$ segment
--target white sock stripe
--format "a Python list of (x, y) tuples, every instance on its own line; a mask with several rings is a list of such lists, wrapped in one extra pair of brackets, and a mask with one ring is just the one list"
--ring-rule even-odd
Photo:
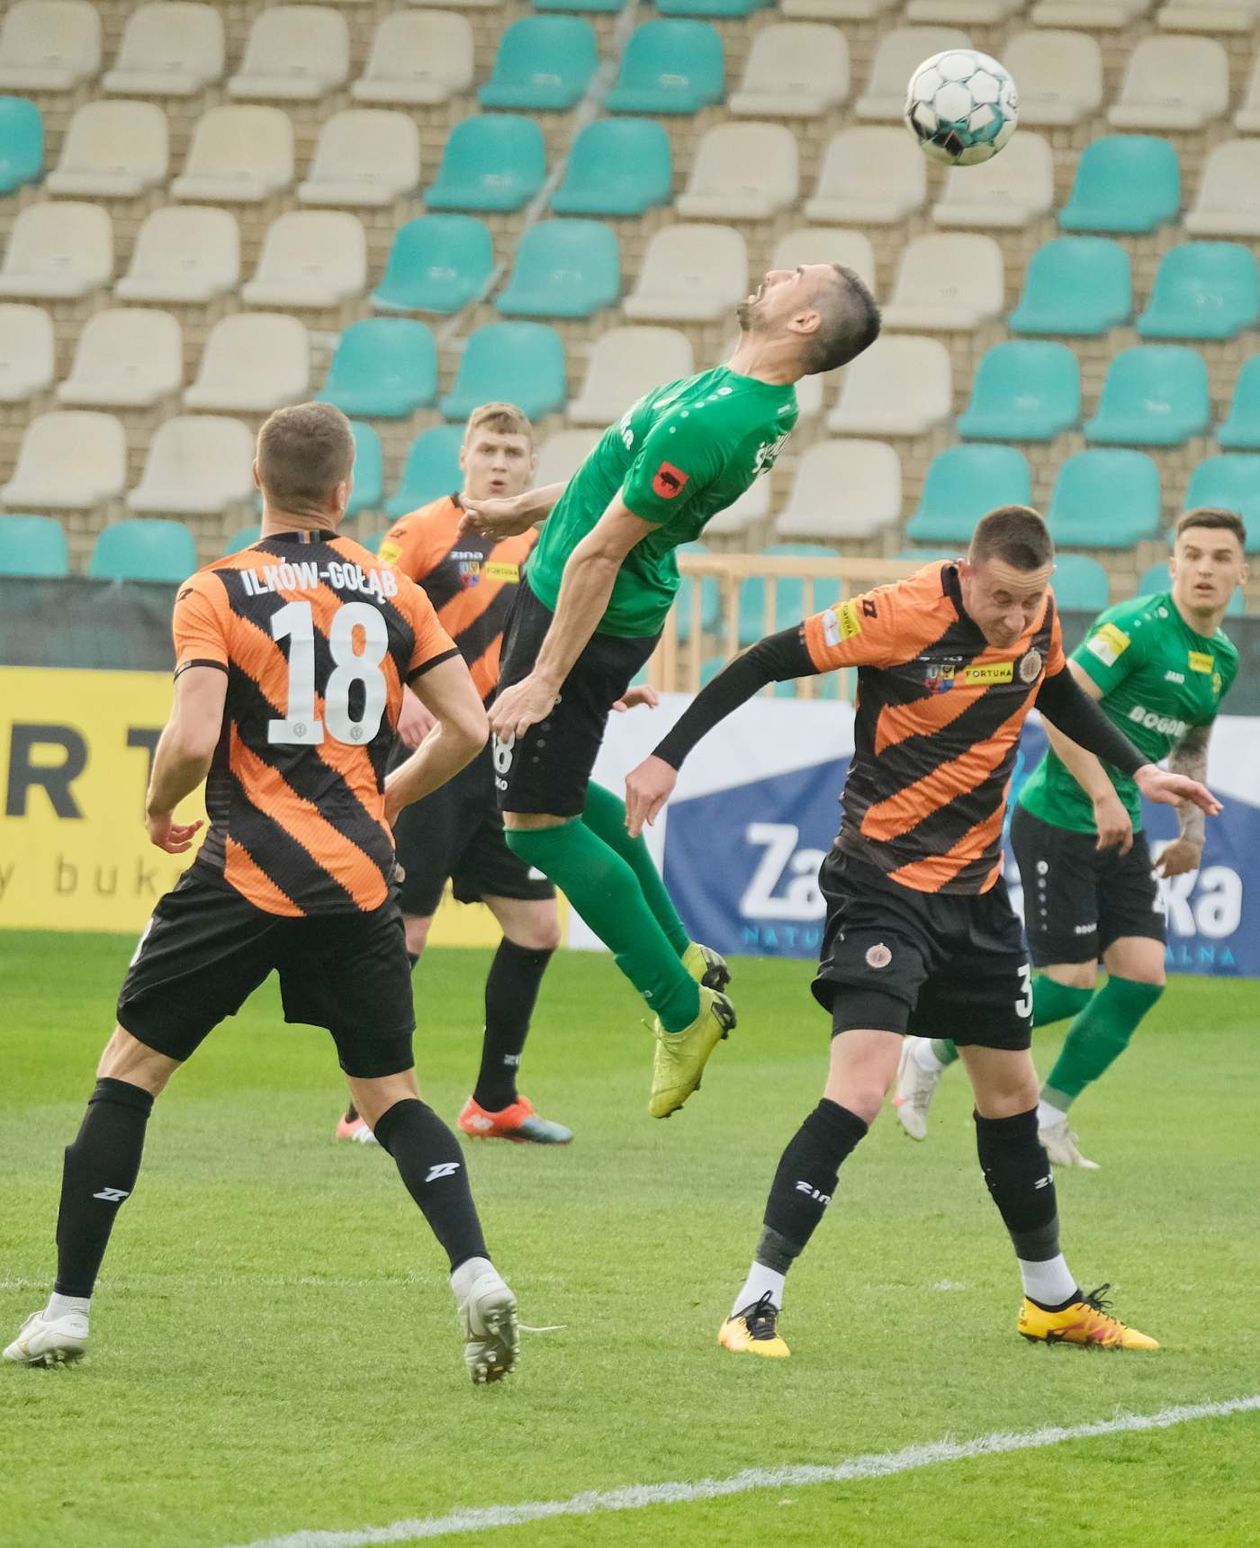
[(589, 1491), (566, 1499), (464, 1509), (443, 1516), (400, 1521), (384, 1526), (341, 1531), (309, 1530), (261, 1540), (236, 1548), (368, 1548), (380, 1544), (401, 1544), (516, 1525), (561, 1516), (581, 1516), (717, 1498), (759, 1490), (881, 1478), (937, 1464), (1042, 1448), (1078, 1439), (1163, 1429), (1200, 1420), (1227, 1417), (1260, 1409), (1259, 1393), (1245, 1397), (1169, 1407), (1149, 1415), (1127, 1415), (1066, 1426), (1048, 1426), (1030, 1432), (995, 1432), (962, 1442), (941, 1441), (911, 1445), (896, 1451), (859, 1456), (834, 1465), (791, 1465), (773, 1469), (748, 1469), (729, 1478), (627, 1486), (607, 1491)]

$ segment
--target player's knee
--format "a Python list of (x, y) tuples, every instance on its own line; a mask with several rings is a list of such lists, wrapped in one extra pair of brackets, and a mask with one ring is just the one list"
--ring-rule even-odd
[(103, 1052), (97, 1068), (97, 1079), (113, 1079), (138, 1087), (156, 1097), (164, 1090), (171, 1076), (179, 1066), (179, 1062), (145, 1045), (120, 1026), (116, 1027)]
[(869, 1128), (875, 1121), (882, 1109), (885, 1093), (884, 1087), (875, 1080), (849, 1077), (843, 1080), (829, 1079), (824, 1090), (824, 1098), (858, 1116)]
[(1057, 964), (1041, 969), (1043, 976), (1052, 982), (1066, 988), (1094, 990), (1098, 975), (1098, 965), (1096, 961), (1072, 964)]
[(508, 937), (514, 944), (534, 952), (554, 952), (561, 944), (561, 935), (558, 918), (554, 910), (549, 908), (536, 916), (532, 914), (523, 922), (516, 924)]
[(432, 921), (432, 916), (410, 916), (405, 916), (406, 949), (410, 955), (419, 956), (424, 951)]

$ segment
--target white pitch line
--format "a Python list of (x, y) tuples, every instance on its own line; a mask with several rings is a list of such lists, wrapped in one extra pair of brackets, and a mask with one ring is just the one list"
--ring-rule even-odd
[(1164, 1429), (1191, 1422), (1260, 1410), (1259, 1394), (1227, 1400), (1169, 1407), (1150, 1415), (1126, 1415), (1069, 1426), (1050, 1426), (1023, 1433), (995, 1432), (962, 1442), (944, 1440), (908, 1446), (901, 1450), (855, 1457), (834, 1465), (795, 1465), (772, 1469), (749, 1469), (727, 1478), (627, 1486), (607, 1491), (589, 1491), (566, 1499), (463, 1509), (442, 1516), (400, 1521), (384, 1526), (345, 1530), (305, 1530), (261, 1540), (236, 1548), (370, 1548), (374, 1545), (401, 1544), (567, 1516), (580, 1516), (705, 1500), (756, 1491), (879, 1478), (944, 1463), (1043, 1448), (1074, 1440)]

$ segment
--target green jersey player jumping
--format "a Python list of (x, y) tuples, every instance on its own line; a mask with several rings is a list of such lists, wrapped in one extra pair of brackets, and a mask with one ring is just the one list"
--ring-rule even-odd
[[(1051, 748), (1023, 787), (1014, 811), (1011, 838), (1024, 889), (1025, 928), (1034, 965), (1033, 1014), (1036, 1027), (1074, 1016), (1062, 1052), (1042, 1088), (1038, 1114), (1041, 1143), (1054, 1163), (1097, 1169), (1079, 1150), (1066, 1116), (1072, 1103), (1124, 1050), (1138, 1024), (1162, 994), (1165, 978), (1165, 921), (1155, 876), (1177, 876), (1198, 868), (1204, 843), (1204, 816), (1188, 804), (1178, 808), (1180, 833), (1152, 866), (1136, 786), (1046, 724)], [(1068, 664), (1078, 682), (1152, 762), (1168, 757), (1170, 769), (1204, 780), (1210, 727), (1238, 669), (1238, 652), (1220, 628), (1233, 590), (1246, 578), (1244, 524), (1234, 512), (1205, 508), (1186, 513), (1177, 524), (1170, 591), (1122, 602), (1101, 614)], [(958, 1055), (947, 1040), (915, 1038), (903, 1048), (895, 1102), (903, 1129), (916, 1140), (926, 1137), (928, 1109), (940, 1074)], [(1100, 960), (1108, 977), (1096, 988)]]
[(655, 1013), (656, 1051), (649, 1111), (666, 1118), (695, 1090), (708, 1055), (734, 1024), (725, 965), (716, 954), (690, 941), (642, 839), (628, 838), (622, 801), (589, 781), (610, 710), (652, 653), (680, 582), (675, 553), (769, 468), (797, 421), (796, 381), (844, 365), (879, 335), (879, 313), (865, 284), (852, 271), (829, 263), (771, 272), (739, 308), (740, 338), (728, 364), (649, 392), (608, 429), (572, 480), (508, 500), (466, 503), (468, 525), (502, 537), (548, 518), (506, 624), (497, 700), (490, 710), (497, 789), (510, 849), (560, 887)]

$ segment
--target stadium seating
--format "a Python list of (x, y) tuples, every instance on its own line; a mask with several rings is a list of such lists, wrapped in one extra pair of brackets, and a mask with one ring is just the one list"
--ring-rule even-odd
[(686, 219), (766, 220), (795, 204), (798, 196), (798, 157), (796, 136), (783, 124), (725, 123), (707, 130), (700, 142), (685, 191), (675, 200), (678, 213)]
[(24, 98), (0, 96), (0, 196), (11, 193), (24, 184), (38, 181), (43, 173), (44, 138), (42, 116), (36, 104)]
[(678, 223), (658, 230), (650, 240), (635, 288), (623, 301), (624, 314), (631, 319), (702, 322), (716, 320), (728, 314), (749, 292), (747, 252), (743, 236), (731, 226)]
[(787, 22), (768, 26), (754, 34), (739, 88), (730, 96), (729, 109), (736, 116), (775, 118), (818, 117), (848, 100), (850, 85), (849, 51), (844, 33), (837, 27), (819, 24)]
[(260, 540), (261, 534), (261, 527), (258, 522), (238, 529), (230, 536), (223, 548), (224, 555), (231, 555), (251, 546)]
[(542, 221), (525, 232), (515, 249), (515, 260), (508, 286), (495, 300), (496, 309), (505, 316), (585, 318), (617, 301), (621, 288), (620, 261), (617, 237), (611, 228), (599, 221), (555, 219)]
[(207, 339), (194, 382), (185, 390), (183, 402), (191, 410), (266, 414), (285, 404), (304, 400), (310, 389), (310, 347), (305, 326), (293, 317), (277, 314), (234, 314), (216, 322)]
[(860, 120), (901, 122), (905, 109), (907, 83), (921, 62), (936, 53), (955, 48), (968, 48), (970, 44), (966, 33), (954, 27), (936, 26), (895, 28), (883, 34), (879, 41), (865, 90), (855, 103), (854, 110)]
[(46, 187), (54, 194), (93, 198), (134, 198), (166, 180), (168, 159), (167, 116), (154, 103), (130, 101), (93, 101), (80, 108), (71, 120), (56, 168), (47, 176)]
[(1160, 526), (1161, 502), (1159, 470), (1151, 456), (1134, 450), (1086, 450), (1067, 459), (1058, 472), (1046, 518), (1056, 544), (1122, 550), (1157, 534)]
[(952, 332), (968, 330), (1002, 313), (1004, 293), (1004, 270), (1001, 250), (996, 241), (982, 234), (933, 234), (913, 239), (902, 252), (892, 298), (882, 313), (885, 326), (895, 329)]
[(1200, 180), (1194, 205), (1186, 214), (1184, 223), (1188, 232), (1200, 236), (1259, 238), (1260, 234), (1260, 141), (1235, 139), (1218, 144), (1209, 152)]
[(1087, 441), (1107, 444), (1177, 446), (1191, 436), (1205, 433), (1211, 418), (1207, 368), (1201, 353), (1183, 346), (1147, 345), (1126, 350), (1115, 356), (1109, 366), (1097, 412), (1085, 425)]
[(225, 66), (225, 36), (222, 16), (214, 5), (172, 0), (167, 3), (143, 3), (128, 17), (122, 40), (112, 68), (104, 75), (101, 85), (106, 92), (138, 96), (189, 97), (222, 78)]
[(569, 110), (582, 99), (599, 65), (595, 31), (589, 22), (574, 16), (526, 16), (511, 23), (501, 37), (490, 80), (477, 93), (481, 107), (512, 109), (528, 112)]
[(1180, 206), (1180, 171), (1176, 152), (1168, 141), (1144, 135), (1112, 135), (1092, 141), (1081, 154), (1069, 204), (1058, 213), (1059, 224), (1064, 230), (1142, 233), (1154, 231), (1161, 224), (1176, 219)]
[(24, 431), (13, 476), (0, 490), (0, 503), (10, 507), (86, 511), (121, 494), (126, 480), (126, 442), (122, 424), (110, 414), (82, 411), (53, 411), (31, 419)]
[(101, 19), (96, 7), (85, 0), (17, 0), (7, 10), (0, 24), (0, 90), (65, 92), (95, 77), (101, 68)]
[(1150, 8), (1151, 0), (1040, 0), (1032, 8), (1031, 19), (1039, 27), (1055, 28), (1060, 27), (1109, 31), (1124, 28), (1137, 17), (1146, 13)]
[(692, 114), (721, 100), (724, 90), (725, 62), (721, 33), (706, 20), (662, 18), (641, 23), (633, 32), (624, 51), (617, 80), (605, 101), (609, 112), (664, 114)]
[[(721, 592), (717, 577), (702, 577), (700, 583), (700, 633), (710, 635), (715, 634), (719, 629), (721, 617)], [(692, 577), (684, 575), (681, 579), (674, 606), (678, 641), (683, 644), (689, 643), (693, 636), (693, 598), (695, 583)], [(709, 552), (707, 545), (700, 542), (681, 544), (677, 551), (679, 555), (702, 555)]]
[(958, 433), (969, 439), (1044, 442), (1078, 425), (1081, 411), (1080, 373), (1075, 353), (1064, 344), (1045, 341), (1010, 341), (991, 348), (980, 361), (973, 384), (970, 403), (958, 423)]
[(900, 458), (895, 450), (883, 441), (853, 439), (815, 442), (798, 459), (790, 498), (775, 520), (775, 533), (782, 538), (835, 541), (868, 539), (896, 524), (900, 520), (902, 499)]
[(1162, 6), (1156, 19), (1160, 27), (1167, 30), (1213, 33), (1248, 32), (1256, 25), (1258, 11), (1255, 0), (1170, 0)]
[(666, 382), (692, 374), (695, 369), (692, 346), (685, 333), (670, 327), (615, 327), (599, 335), (592, 347), (581, 392), (568, 403), (566, 414), (570, 424), (604, 427), (620, 418), (627, 408), (645, 393)]
[(1000, 156), (978, 166), (954, 168), (947, 172), (943, 196), (932, 208), (932, 219), (937, 226), (967, 228), (1023, 228), (1050, 212), (1054, 203), (1053, 157), (1048, 141), (1029, 129), (1015, 136)]
[(657, 0), (657, 8), (662, 16), (700, 16), (727, 19), (746, 18), (762, 6), (766, 0)]
[(875, 20), (894, 6), (894, 0), (782, 0), (782, 14), (788, 18), (834, 22)]
[(1071, 127), (1095, 115), (1103, 102), (1104, 83), (1102, 53), (1096, 40), (1082, 32), (1036, 28), (1024, 32), (1008, 41), (1002, 58), (1019, 89), (1021, 126), (1028, 128)]
[(297, 196), (302, 204), (341, 207), (384, 207), (415, 191), (420, 181), (421, 160), (419, 131), (413, 119), (405, 113), (381, 109), (357, 108), (337, 113), (323, 124), (308, 177), (297, 187)]
[(350, 416), (398, 418), (434, 404), (438, 388), (436, 343), (428, 327), (417, 320), (401, 319), (363, 319), (349, 326), (340, 336), (319, 401), (332, 402)]
[(464, 425), (442, 425), (426, 431), (412, 442), (408, 452), (398, 490), (384, 502), (384, 512), (393, 520), (460, 488), (464, 479), (458, 461), (464, 433)]
[(873, 291), (876, 287), (875, 257), (870, 240), (861, 232), (840, 228), (798, 227), (784, 234), (777, 242), (771, 260), (771, 268), (790, 269), (803, 264), (831, 262), (851, 268)]
[(454, 389), (441, 400), (441, 410), (446, 420), (465, 420), (475, 407), (487, 401), (506, 401), (515, 404), (531, 419), (563, 408), (566, 399), (564, 346), (559, 334), (548, 325), (534, 322), (491, 323), (472, 332), (465, 345)]
[[(1169, 561), (1161, 561), (1147, 568), (1139, 580), (1135, 592), (1138, 596), (1156, 594), (1169, 590), (1172, 583)], [(1245, 613), (1245, 601), (1242, 587), (1235, 589), (1226, 608), (1226, 617), (1241, 616)]]
[(927, 194), (927, 161), (904, 130), (889, 128), (853, 128), (841, 131), (828, 144), (814, 195), (804, 203), (804, 212), (811, 221), (887, 225), (902, 221), (924, 207)]
[(1009, 326), (1014, 333), (1098, 336), (1128, 321), (1132, 310), (1132, 284), (1129, 255), (1120, 243), (1098, 237), (1066, 237), (1052, 240), (1037, 250), (1029, 265), (1022, 298), (1009, 319)]
[(1001, 505), (1028, 505), (1031, 501), (1031, 473), (1025, 456), (1013, 447), (965, 445), (950, 448), (936, 455), (929, 467), (918, 509), (905, 528), (905, 535), (917, 542), (967, 543), (980, 516)]
[(40, 307), (26, 304), (0, 303), (0, 404), (22, 403), (50, 387), (54, 379), (55, 357), (55, 336), (51, 316)]
[(383, 454), (379, 436), (373, 427), (359, 421), (350, 421), (355, 443), (355, 455), (352, 489), (346, 512), (349, 519), (363, 512), (381, 510), (384, 498), (384, 473)]
[[(755, 575), (746, 580), (739, 590), (738, 645), (742, 648), (754, 643), (769, 633), (797, 624), (808, 613), (839, 603), (841, 592), (840, 580), (814, 580), (811, 603), (806, 602), (807, 583), (803, 578), (779, 577), (773, 581), (774, 603), (771, 612), (768, 594), (770, 583)], [(834, 548), (814, 543), (781, 542), (769, 545), (764, 551), (767, 556), (827, 559), (839, 566), (839, 556)]]
[(240, 69), (227, 82), (228, 94), (236, 99), (318, 101), (346, 82), (349, 72), (349, 36), (345, 16), (331, 5), (276, 5), (261, 11), (253, 21)]
[(1242, 244), (1217, 242), (1190, 242), (1168, 251), (1159, 267), (1149, 307), (1138, 318), (1138, 332), (1143, 338), (1223, 339), (1235, 337), (1242, 329), (1254, 327), (1260, 315), (1260, 272), (1251, 250)]
[(563, 482), (573, 475), (600, 438), (598, 433), (587, 429), (561, 431), (550, 436), (539, 450), (535, 482), (540, 488), (550, 483)]
[(1254, 355), (1243, 364), (1237, 379), (1229, 413), (1215, 434), (1218, 444), (1229, 451), (1260, 450), (1260, 356)]
[(88, 573), (91, 578), (120, 581), (145, 581), (179, 584), (196, 569), (196, 546), (191, 532), (178, 521), (150, 518), (117, 522), (105, 527), (98, 536), (89, 561)]
[(485, 115), (464, 120), (454, 128), (446, 142), (437, 180), (424, 196), (429, 209), (470, 210), (508, 212), (520, 209), (541, 190), (545, 174), (545, 148), (541, 129), (533, 119), (514, 115)]
[[(1258, 57), (1250, 77), (1244, 102), (1233, 118), (1234, 125), (1241, 133), (1260, 133), (1260, 57)], [(0, 85), (9, 84), (0, 78)]]
[(13, 224), (0, 273), (0, 297), (70, 299), (84, 296), (108, 283), (114, 266), (112, 221), (105, 210), (85, 202), (51, 202), (34, 203), (20, 209)]
[(644, 119), (605, 119), (592, 122), (580, 132), (572, 148), (562, 181), (550, 205), (555, 214), (621, 216), (641, 215), (650, 208), (670, 202), (672, 187), (672, 158), (668, 134), (662, 126)]
[[(535, 0), (534, 9), (543, 12), (576, 12), (609, 14), (621, 11), (627, 0)], [(487, 3), (494, 5), (500, 4), (500, 0), (458, 0), (463, 5), (480, 6)], [(455, 0), (411, 0), (412, 4), (455, 3)]]
[(136, 513), (178, 516), (218, 515), (256, 498), (251, 473), (255, 440), (248, 427), (237, 419), (207, 415), (180, 415), (165, 420), (157, 429), (147, 455), (139, 484), (126, 497), (127, 506)]
[(470, 90), (474, 80), (474, 45), (472, 27), (465, 17), (445, 11), (397, 11), (384, 17), (376, 31), (364, 73), (351, 87), (351, 97), (360, 102), (417, 106), (442, 104)]
[(417, 311), (447, 314), (457, 310), (482, 292), (494, 269), (493, 241), (487, 225), (473, 216), (450, 214), (419, 217), (401, 226), (394, 237), (384, 275), (371, 300), (373, 306), (384, 311)]
[(825, 422), (828, 432), (861, 436), (910, 436), (922, 434), (945, 422), (951, 416), (952, 400), (951, 360), (947, 347), (936, 338), (886, 333), (845, 369), (838, 401)]
[(1226, 50), (1216, 39), (1154, 36), (1139, 39), (1129, 57), (1120, 97), (1108, 112), (1108, 120), (1114, 127), (1166, 133), (1172, 130), (1196, 130), (1225, 115), (1229, 104), (1229, 71)]
[(366, 238), (360, 219), (346, 211), (288, 211), (277, 218), (267, 230), (255, 276), (241, 287), (241, 296), (248, 306), (326, 308), (363, 293), (367, 279)]
[(178, 391), (183, 382), (182, 333), (178, 321), (168, 312), (145, 308), (108, 308), (89, 318), (78, 337), (71, 372), (57, 389), (58, 401), (67, 406), (110, 408), (147, 408)]
[(209, 109), (196, 125), (182, 175), (173, 180), (170, 191), (178, 199), (216, 203), (256, 203), (291, 186), (294, 179), (294, 139), (292, 122), (286, 112), (272, 106), (246, 105), (222, 105)]
[[(462, 10), (480, 10), (497, 9), (502, 0), (409, 0), (412, 5), (436, 6), (448, 9), (452, 7)], [(577, 5), (563, 5), (560, 9), (578, 9)], [(622, 0), (612, 9), (618, 9)]]
[(1226, 454), (1206, 458), (1195, 468), (1188, 485), (1184, 503), (1187, 510), (1202, 507), (1216, 507), (1237, 512), (1248, 526), (1248, 551), (1260, 551), (1260, 456), (1240, 454)]
[(68, 574), (68, 545), (64, 527), (56, 518), (33, 515), (0, 515), (0, 576), (61, 578)]
[(1098, 561), (1088, 556), (1060, 552), (1056, 557), (1052, 586), (1058, 605), (1065, 609), (1098, 613), (1109, 605), (1109, 584), (1107, 572)]
[(236, 288), (240, 275), (240, 233), (235, 217), (228, 211), (210, 208), (167, 206), (151, 213), (140, 229), (127, 273), (114, 286), (118, 299), (164, 303), (205, 303)]

